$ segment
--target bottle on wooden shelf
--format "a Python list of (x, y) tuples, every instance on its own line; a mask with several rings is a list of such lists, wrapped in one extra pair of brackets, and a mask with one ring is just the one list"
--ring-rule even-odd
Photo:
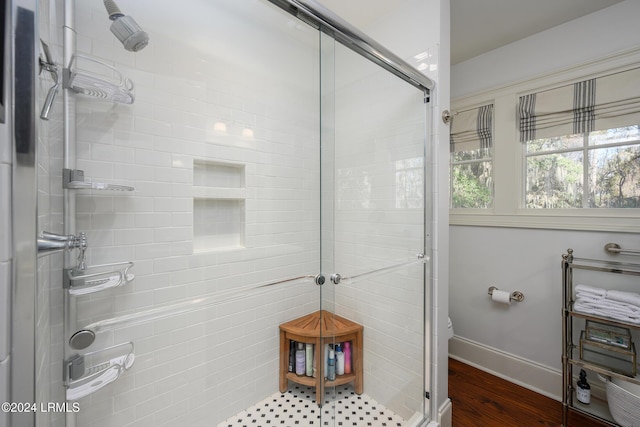
[(324, 367), (323, 374), (324, 372), (324, 377), (327, 378), (328, 374), (328, 363), (330, 347), (330, 344), (325, 344), (324, 347), (324, 357), (323, 361)]
[(296, 342), (290, 339), (289, 344), (290, 342), (289, 353), (289, 357), (288, 372), (295, 372), (296, 358)]
[(297, 342), (298, 348), (296, 352), (296, 367), (295, 371), (297, 375), (303, 376), (306, 372), (306, 365), (305, 367), (306, 358), (304, 346), (303, 342)]
[(305, 343), (305, 351), (306, 359), (305, 357), (306, 376), (310, 376), (309, 377), (313, 376), (313, 344), (309, 343)]
[(345, 355), (340, 344), (339, 343), (336, 347), (335, 358), (336, 356), (336, 374), (339, 375), (344, 375), (345, 373)]
[(351, 372), (351, 343), (348, 341), (344, 343), (344, 373), (346, 374), (350, 374)]
[(328, 365), (327, 379), (330, 381), (335, 381), (336, 378), (335, 353), (333, 349), (329, 350)]

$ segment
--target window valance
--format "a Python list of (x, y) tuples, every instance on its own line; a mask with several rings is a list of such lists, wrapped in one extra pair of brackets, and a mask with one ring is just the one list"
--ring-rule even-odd
[(519, 100), (518, 113), (521, 142), (537, 139), (622, 127), (640, 124), (640, 67), (544, 91), (521, 96)]
[(489, 104), (483, 106), (455, 113), (452, 118), (450, 130), (450, 151), (455, 152), (471, 150), (475, 150), (481, 148), (488, 148), (492, 146), (493, 110), (493, 104)]

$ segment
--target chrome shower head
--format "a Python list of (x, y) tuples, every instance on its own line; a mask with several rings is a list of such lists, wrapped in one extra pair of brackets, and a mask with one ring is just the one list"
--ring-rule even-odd
[(115, 19), (110, 28), (112, 33), (117, 37), (124, 46), (126, 50), (136, 52), (146, 47), (149, 41), (148, 35), (137, 23), (131, 16), (124, 16), (124, 15)]
[(114, 0), (104, 0), (104, 4), (109, 14), (109, 19), (113, 21), (113, 22), (110, 28), (112, 33), (117, 37), (124, 46), (126, 50), (136, 52), (146, 47), (149, 41), (148, 35), (137, 23), (131, 16), (125, 16), (120, 10)]

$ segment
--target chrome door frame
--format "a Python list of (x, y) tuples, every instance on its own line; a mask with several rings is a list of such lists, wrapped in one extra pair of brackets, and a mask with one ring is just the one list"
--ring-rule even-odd
[[(37, 256), (36, 240), (37, 214), (37, 128), (36, 123), (37, 113), (38, 31), (37, 2), (33, 0), (10, 0), (9, 5), (8, 22), (11, 29), (10, 40), (9, 82), (11, 98), (7, 109), (11, 122), (13, 160), (12, 205), (13, 258), (12, 269), (12, 301), (10, 396), (11, 402), (36, 404), (36, 377), (35, 352)], [(11, 426), (35, 426), (36, 410), (11, 413)]]

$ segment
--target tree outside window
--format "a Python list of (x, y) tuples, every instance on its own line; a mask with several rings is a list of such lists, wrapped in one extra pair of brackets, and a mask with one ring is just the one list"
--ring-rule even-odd
[(526, 174), (525, 207), (533, 209), (586, 208), (640, 208), (640, 125), (625, 127), (565, 136), (539, 139), (526, 142)]

